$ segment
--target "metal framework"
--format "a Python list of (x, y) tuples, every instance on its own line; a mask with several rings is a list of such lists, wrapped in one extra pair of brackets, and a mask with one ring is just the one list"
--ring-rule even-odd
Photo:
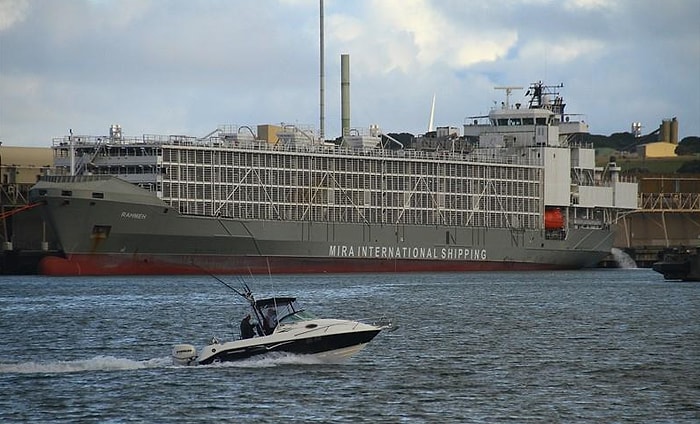
[(430, 161), (418, 152), (406, 155), (346, 151), (342, 153), (325, 149), (286, 149), (207, 148), (169, 145), (163, 146), (161, 198), (183, 213), (254, 220), (265, 220), (440, 225), (522, 228), (541, 228), (542, 201), (541, 196), (542, 167), (521, 164), (493, 163), (459, 155)]

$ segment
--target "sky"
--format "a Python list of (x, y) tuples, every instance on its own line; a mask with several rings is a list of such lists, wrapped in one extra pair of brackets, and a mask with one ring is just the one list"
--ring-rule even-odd
[[(700, 136), (700, 1), (692, 0), (325, 0), (325, 139), (340, 136), (340, 55), (350, 55), (351, 127), (363, 129), (377, 123), (384, 132), (426, 133), (432, 100), (435, 95), (435, 125), (462, 127), (469, 116), (483, 115), (506, 98), (495, 86), (527, 86), (536, 81), (560, 85), (568, 113), (581, 114), (594, 135), (630, 131), (632, 122), (641, 122), (644, 135), (657, 129), (663, 119), (679, 119), (679, 137)], [(319, 0), (0, 0), (0, 140), (4, 145), (49, 147), (53, 138), (68, 135), (107, 135), (111, 124), (120, 124), (125, 136), (182, 134), (202, 137), (222, 125), (294, 124), (319, 130)], [(510, 103), (525, 102), (525, 90), (514, 90)]]

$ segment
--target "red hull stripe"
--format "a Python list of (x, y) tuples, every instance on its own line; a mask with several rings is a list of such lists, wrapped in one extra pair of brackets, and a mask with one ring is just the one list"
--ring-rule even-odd
[(367, 259), (251, 257), (234, 257), (170, 256), (166, 258), (123, 257), (116, 255), (72, 255), (67, 258), (49, 256), (42, 259), (39, 265), (39, 274), (53, 276), (108, 275), (198, 275), (211, 273), (232, 274), (251, 274), (339, 273), (372, 272), (501, 271), (547, 270), (565, 269), (565, 267), (552, 264), (484, 261), (397, 260)]

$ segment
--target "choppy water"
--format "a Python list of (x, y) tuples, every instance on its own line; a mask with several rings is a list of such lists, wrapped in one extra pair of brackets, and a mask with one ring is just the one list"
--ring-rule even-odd
[[(211, 277), (85, 278), (5, 277), (0, 280), (0, 422), (485, 422), (699, 422), (700, 414), (700, 283), (665, 282), (658, 273), (643, 269), (541, 273), (397, 274), (248, 277), (246, 281), (260, 294), (298, 295), (303, 306), (325, 317), (360, 318), (389, 314), (401, 324), (397, 331), (380, 334), (364, 351), (344, 364), (326, 364), (303, 357), (281, 356), (206, 367), (172, 367), (168, 356), (173, 343), (190, 342), (200, 347), (214, 335), (224, 340), (234, 332), (243, 310), (239, 299)], [(224, 277), (232, 286), (237, 284), (235, 277)]]

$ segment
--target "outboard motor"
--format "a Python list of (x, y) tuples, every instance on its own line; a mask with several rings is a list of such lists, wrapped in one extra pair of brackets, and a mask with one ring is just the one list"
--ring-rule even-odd
[(174, 365), (185, 366), (189, 365), (196, 359), (197, 355), (196, 349), (193, 345), (189, 344), (178, 344), (173, 347), (171, 355), (172, 359)]

